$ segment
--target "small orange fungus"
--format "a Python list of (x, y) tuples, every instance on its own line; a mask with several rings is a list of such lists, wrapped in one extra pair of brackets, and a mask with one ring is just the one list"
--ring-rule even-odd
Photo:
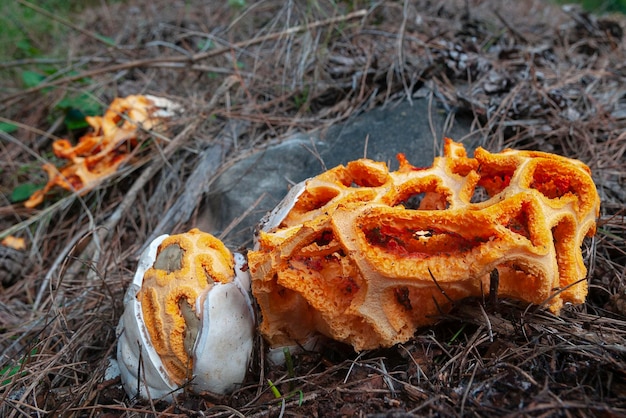
[(114, 174), (123, 163), (129, 162), (134, 155), (139, 142), (137, 138), (139, 128), (150, 130), (161, 130), (163, 123), (163, 118), (171, 115), (168, 109), (175, 109), (176, 105), (168, 100), (156, 97), (136, 95), (123, 98), (116, 98), (103, 116), (87, 117), (86, 119), (91, 128), (89, 132), (80, 138), (75, 146), (65, 139), (55, 140), (52, 146), (54, 154), (58, 157), (69, 161), (67, 165), (59, 169), (48, 162), (42, 166), (48, 176), (48, 182), (43, 189), (37, 191), (24, 203), (26, 207), (32, 208), (42, 203), (47, 193), (56, 186), (82, 194), (94, 188), (110, 175)]

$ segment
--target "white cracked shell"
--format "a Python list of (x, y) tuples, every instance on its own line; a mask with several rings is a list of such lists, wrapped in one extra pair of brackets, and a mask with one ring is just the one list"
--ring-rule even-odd
[[(258, 249), (257, 237), (260, 231), (267, 232), (272, 232), (279, 227), (298, 201), (299, 198), (306, 189), (306, 183), (311, 179), (306, 179), (291, 187), (289, 191), (273, 210), (267, 213), (259, 222), (256, 228), (257, 233), (255, 235), (254, 250)], [(287, 350), (292, 354), (302, 351), (315, 351), (320, 348), (322, 337), (319, 335), (312, 335), (301, 345), (291, 345), (283, 347), (269, 347), (267, 357), (272, 364), (281, 365), (285, 364), (285, 356), (284, 351)]]
[(297, 202), (299, 197), (306, 189), (306, 182), (310, 179), (308, 179), (294, 185), (285, 196), (277, 206), (260, 220), (257, 229), (268, 232), (273, 230), (279, 226)]
[[(222, 394), (230, 392), (244, 380), (252, 351), (255, 321), (250, 294), (250, 278), (248, 273), (241, 270), (245, 265), (245, 258), (240, 254), (235, 254), (235, 276), (233, 281), (225, 284), (216, 283), (206, 291), (200, 294), (196, 301), (196, 311), (201, 313), (199, 330), (193, 348), (194, 365), (191, 382), (188, 387), (194, 392), (209, 391)], [(168, 235), (162, 235), (151, 242), (141, 256), (134, 278), (124, 298), (125, 309), (117, 328), (118, 338), (117, 356), (122, 383), (128, 396), (172, 401), (175, 394), (183, 390), (169, 375), (151, 340), (144, 321), (141, 303), (137, 297), (143, 283), (144, 274), (152, 267), (156, 259), (159, 246)]]

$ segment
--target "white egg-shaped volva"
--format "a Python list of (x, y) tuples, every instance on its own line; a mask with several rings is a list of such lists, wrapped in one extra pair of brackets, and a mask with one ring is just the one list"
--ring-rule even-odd
[(185, 387), (194, 392), (209, 391), (222, 394), (230, 392), (244, 381), (252, 351), (255, 321), (250, 294), (250, 277), (243, 270), (246, 261), (240, 253), (234, 256), (214, 237), (196, 229), (184, 234), (160, 237), (153, 241), (142, 255), (132, 284), (125, 298), (125, 310), (118, 327), (118, 359), (123, 386), (130, 397), (172, 400), (174, 395)]
[(244, 380), (253, 348), (254, 326), (252, 302), (249, 295), (250, 283), (249, 273), (241, 271), (246, 262), (242, 254), (234, 253), (236, 276), (232, 283), (216, 284), (198, 300), (198, 308), (202, 315), (201, 321), (202, 325), (198, 333), (194, 348), (194, 378), (191, 384), (194, 391), (209, 391), (219, 393), (227, 393), (233, 390)]

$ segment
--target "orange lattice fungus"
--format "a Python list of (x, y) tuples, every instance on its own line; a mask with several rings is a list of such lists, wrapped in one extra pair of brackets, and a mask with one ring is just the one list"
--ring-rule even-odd
[(423, 169), (412, 166), (403, 155), (399, 155), (400, 169), (390, 172), (384, 163), (363, 159), (336, 167), (296, 186), (283, 203), (262, 222), (254, 250), (248, 253), (253, 291), (261, 311), (261, 332), (273, 347), (300, 344), (317, 333), (351, 344), (357, 350), (389, 346), (409, 339), (418, 327), (433, 323), (442, 310), (449, 309), (451, 300), (488, 293), (490, 273), (496, 268), (499, 274), (499, 295), (537, 304), (545, 303), (557, 314), (565, 301), (580, 305), (587, 295), (586, 269), (581, 252), (582, 239), (595, 233), (600, 201), (588, 167), (579, 161), (547, 153), (509, 150), (493, 154), (479, 147), (472, 158), (468, 157), (463, 146), (447, 139), (444, 156), (435, 159), (432, 167)]
[(103, 116), (85, 117), (92, 130), (80, 138), (75, 147), (66, 139), (53, 141), (53, 152), (58, 157), (69, 161), (61, 170), (48, 163), (42, 165), (49, 179), (44, 188), (36, 192), (25, 202), (25, 206), (31, 208), (42, 203), (46, 195), (53, 187), (58, 186), (67, 190), (84, 193), (94, 188), (108, 176), (116, 172), (121, 164), (129, 161), (133, 156), (138, 144), (137, 136), (139, 127), (145, 130), (162, 130), (164, 118), (171, 116), (178, 106), (169, 100), (157, 97), (136, 95), (115, 99)]

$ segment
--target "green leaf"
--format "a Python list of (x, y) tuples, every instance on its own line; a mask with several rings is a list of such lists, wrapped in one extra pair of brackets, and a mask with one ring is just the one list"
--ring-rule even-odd
[(267, 379), (270, 389), (272, 393), (277, 399), (282, 397), (282, 396), (279, 390), (270, 379)]
[(26, 88), (29, 88), (34, 87), (40, 84), (45, 78), (45, 76), (37, 72), (31, 71), (23, 71), (21, 75), (22, 76), (22, 80)]
[(206, 39), (203, 43), (199, 45), (201, 51), (205, 51), (214, 48), (215, 46), (214, 42), (210, 39)]
[(102, 111), (102, 107), (99, 102), (89, 95), (85, 93), (79, 94), (80, 95), (66, 97), (56, 104), (55, 108), (65, 111), (66, 114), (64, 122), (68, 130), (73, 130), (85, 128), (88, 124), (85, 119), (86, 116), (92, 116), (100, 114)]
[(96, 34), (96, 37), (101, 41), (106, 44), (110, 46), (114, 46), (116, 45), (114, 39), (110, 37), (98, 34)]
[(67, 111), (71, 109), (77, 109), (86, 115), (96, 115), (101, 113), (102, 107), (99, 102), (90, 95), (85, 93), (73, 96), (68, 96), (64, 98), (56, 104), (55, 108), (62, 110)]
[[(12, 366), (7, 366), (0, 370), (0, 376), (5, 377), (7, 378), (1, 382), (0, 381), (0, 386), (4, 386), (9, 384), (11, 382), (11, 378), (16, 374), (18, 373), (21, 368), (21, 365), (16, 365)], [(22, 376), (23, 376), (27, 373), (26, 372), (22, 372)]]
[(16, 47), (26, 56), (32, 57), (37, 56), (41, 54), (40, 50), (32, 46), (32, 45), (28, 39), (24, 38), (19, 40), (16, 43)]
[(238, 9), (244, 8), (246, 5), (246, 1), (244, 0), (228, 0), (228, 5), (231, 7)]
[(19, 128), (15, 125), (10, 123), (0, 122), (0, 130), (5, 132), (6, 133), (10, 133), (14, 132)]
[(89, 126), (85, 118), (86, 116), (81, 110), (75, 109), (69, 109), (66, 114), (64, 121), (65, 125), (68, 130), (74, 130), (81, 129), (85, 128)]
[(9, 198), (12, 203), (24, 201), (28, 199), (32, 194), (38, 190), (42, 189), (43, 187), (42, 185), (38, 185), (31, 183), (24, 183), (15, 187), (12, 192)]
[[(34, 348), (27, 356), (21, 359), (15, 364), (12, 366), (8, 365), (0, 369), (0, 376), (7, 379), (0, 382), (0, 386), (5, 386), (11, 382), (11, 378), (19, 372), (27, 357), (29, 357), (37, 354), (37, 348)], [(21, 376), (25, 376), (27, 373), (26, 371), (22, 371)]]

